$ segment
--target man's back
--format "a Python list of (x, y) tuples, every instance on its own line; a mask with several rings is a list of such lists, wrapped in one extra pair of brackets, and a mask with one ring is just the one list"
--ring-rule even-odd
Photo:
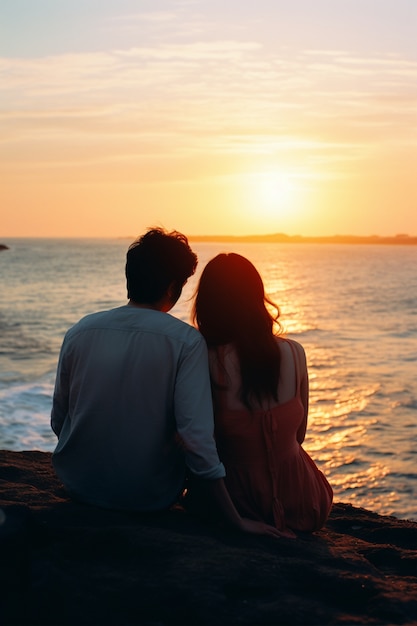
[[(87, 316), (67, 332), (61, 352), (52, 415), (52, 427), (60, 439), (52, 459), (58, 475), (73, 496), (83, 501), (105, 507), (146, 511), (163, 509), (171, 505), (182, 490), (185, 470), (184, 454), (191, 471), (205, 478), (220, 478), (224, 472), (217, 455), (212, 435), (212, 411), (205, 342), (195, 329), (168, 314), (148, 308), (125, 305), (116, 309)], [(182, 448), (178, 443), (177, 431), (184, 443)]]

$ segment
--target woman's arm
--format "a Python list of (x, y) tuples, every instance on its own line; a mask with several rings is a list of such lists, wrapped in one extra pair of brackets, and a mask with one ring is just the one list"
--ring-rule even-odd
[(299, 343), (295, 342), (294, 343), (296, 349), (297, 359), (296, 366), (298, 369), (297, 375), (300, 381), (300, 396), (302, 404), (304, 408), (304, 415), (303, 420), (297, 432), (297, 440), (301, 445), (305, 438), (308, 418), (309, 400), (309, 384), (307, 363), (304, 349)]
[(291, 530), (281, 531), (274, 527), (262, 522), (241, 517), (237, 511), (232, 501), (222, 478), (216, 480), (206, 481), (210, 494), (220, 511), (228, 522), (233, 526), (241, 531), (253, 534), (268, 535), (278, 537), (296, 538), (296, 536)]

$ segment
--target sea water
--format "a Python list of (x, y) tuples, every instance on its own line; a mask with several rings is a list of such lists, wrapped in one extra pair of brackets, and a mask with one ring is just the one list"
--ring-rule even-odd
[[(186, 321), (190, 320), (191, 301), (199, 273), (207, 261), (220, 251), (235, 251), (248, 257), (260, 271), (268, 293), (280, 306), (282, 323), (288, 336), (298, 340), (306, 349), (310, 380), (310, 405), (308, 429), (304, 447), (326, 475), (334, 488), (335, 500), (369, 508), (377, 512), (417, 520), (417, 247), (404, 245), (371, 245), (284, 243), (211, 243), (191, 244), (199, 257), (199, 266), (195, 277), (190, 280), (172, 314)], [(6, 239), (9, 250), (0, 251), (0, 449), (53, 451), (56, 441), (49, 424), (54, 379), (59, 350), (65, 331), (83, 315), (126, 303), (124, 268), (128, 239)]]

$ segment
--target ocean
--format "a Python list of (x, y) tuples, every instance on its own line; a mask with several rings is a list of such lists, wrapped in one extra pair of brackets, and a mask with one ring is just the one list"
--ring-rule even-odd
[[(287, 243), (191, 243), (199, 258), (199, 267), (171, 314), (190, 322), (191, 301), (199, 273), (209, 259), (220, 251), (233, 251), (247, 256), (261, 272), (268, 295), (280, 306), (282, 323), (288, 336), (298, 340), (306, 350), (310, 379), (310, 409), (305, 448), (328, 478), (334, 489), (335, 501), (344, 502), (401, 518), (417, 520), (417, 246), (395, 245)], [(6, 239), (0, 241), (10, 247), (0, 253), (0, 449), (53, 451), (56, 441), (49, 424), (54, 379), (59, 350), (65, 331), (85, 314), (127, 303), (123, 264), (130, 239)]]

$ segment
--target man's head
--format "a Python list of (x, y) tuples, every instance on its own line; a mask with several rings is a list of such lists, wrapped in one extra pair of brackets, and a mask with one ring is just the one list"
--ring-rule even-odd
[(126, 273), (128, 298), (136, 304), (154, 305), (169, 294), (173, 305), (181, 295), (182, 287), (190, 276), (194, 274), (197, 264), (197, 256), (190, 248), (186, 236), (176, 231), (168, 232), (160, 228), (153, 228), (132, 243), (128, 249), (126, 261)]

